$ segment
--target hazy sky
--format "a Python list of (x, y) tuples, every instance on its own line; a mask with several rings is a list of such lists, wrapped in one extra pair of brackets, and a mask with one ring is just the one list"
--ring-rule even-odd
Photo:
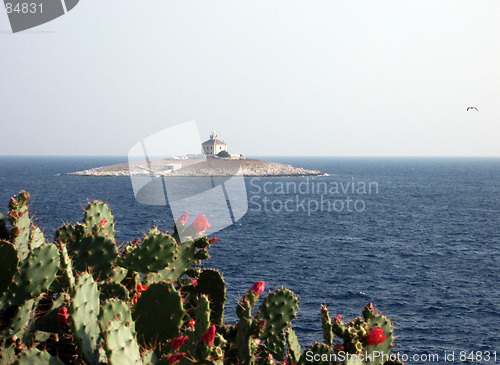
[[(500, 1), (435, 1), (317, 1), (266, 1), (82, 0), (72, 11), (54, 21), (21, 33), (12, 34), (5, 9), (0, 9), (0, 155), (125, 155), (132, 146), (143, 138), (175, 124), (196, 120), (202, 136), (206, 138), (213, 129), (228, 143), (230, 152), (257, 155), (368, 156), (500, 156)], [(480, 111), (466, 111), (467, 106), (476, 106)]]

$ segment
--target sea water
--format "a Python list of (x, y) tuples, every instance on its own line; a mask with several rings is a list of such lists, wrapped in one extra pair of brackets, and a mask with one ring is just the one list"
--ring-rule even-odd
[[(220, 269), (227, 283), (226, 322), (236, 321), (235, 310), (238, 299), (258, 280), (266, 280), (266, 291), (285, 286), (299, 295), (300, 313), (293, 325), (303, 345), (322, 340), (319, 306), (326, 302), (333, 316), (340, 312), (344, 319), (355, 318), (369, 301), (393, 320), (397, 337), (395, 351), (413, 356), (439, 355), (439, 363), (454, 354), (456, 363), (473, 363), (470, 353), (496, 353), (499, 362), (500, 326), (500, 158), (332, 158), (267, 157), (273, 161), (323, 171), (329, 175), (316, 177), (287, 177), (247, 178), (248, 212), (240, 221), (218, 233), (219, 241), (210, 248), (211, 258), (203, 265)], [(127, 161), (120, 157), (0, 157), (0, 211), (6, 214), (8, 199), (23, 189), (31, 192), (33, 217), (49, 238), (62, 223), (81, 220), (87, 200), (100, 199), (108, 202), (115, 216), (118, 243), (131, 241), (155, 225), (166, 231), (174, 224), (168, 206), (143, 206), (135, 201), (130, 179), (125, 177), (92, 177), (59, 175), (63, 173)], [(437, 362), (419, 359), (412, 363)], [(470, 357), (460, 359), (461, 351)]]

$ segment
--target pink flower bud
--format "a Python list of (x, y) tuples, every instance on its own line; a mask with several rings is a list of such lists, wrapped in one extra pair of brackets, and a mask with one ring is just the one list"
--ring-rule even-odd
[(99, 225), (100, 225), (104, 228), (106, 228), (108, 222), (106, 218), (102, 219), (99, 223)]
[(213, 237), (209, 239), (209, 243), (212, 244), (216, 243), (218, 240), (218, 238), (217, 237)]
[(370, 346), (377, 345), (385, 341), (387, 337), (384, 333), (382, 328), (377, 326), (373, 326), (375, 327), (370, 328), (368, 333), (366, 337), (366, 344)]
[(192, 225), (193, 229), (198, 233), (204, 232), (204, 231), (210, 227), (210, 224), (208, 220), (204, 214), (199, 214), (193, 222)]
[(178, 220), (177, 222), (184, 225), (186, 224), (188, 219), (189, 211), (185, 211)]
[(215, 345), (214, 344), (214, 342), (216, 327), (215, 325), (211, 325), (207, 331), (201, 336), (201, 342), (206, 345), (211, 346)]
[(257, 281), (252, 287), (250, 290), (250, 292), (251, 292), (257, 296), (258, 296), (264, 291), (265, 287), (265, 281)]
[(188, 336), (178, 336), (180, 337), (175, 337), (175, 338), (171, 340), (171, 346), (174, 350), (178, 350), (188, 339)]
[(187, 324), (187, 327), (190, 328), (194, 328), (196, 321), (194, 319), (190, 319)]
[(60, 324), (67, 325), (69, 316), (67, 312), (68, 312), (68, 310), (65, 306), (59, 308), (58, 313), (57, 319)]
[(196, 286), (198, 284), (198, 280), (197, 279), (193, 279), (191, 280), (192, 284), (192, 285)]
[(339, 314), (335, 317), (334, 322), (335, 323), (339, 323), (341, 322), (341, 318), (342, 316), (343, 315)]
[(169, 354), (167, 357), (167, 362), (171, 365), (175, 364), (183, 358), (185, 357), (186, 353), (176, 353), (174, 354)]

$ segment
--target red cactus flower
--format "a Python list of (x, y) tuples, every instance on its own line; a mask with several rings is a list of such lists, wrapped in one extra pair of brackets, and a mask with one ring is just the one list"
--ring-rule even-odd
[(215, 345), (214, 344), (214, 342), (216, 327), (215, 325), (211, 325), (207, 331), (201, 336), (201, 342), (206, 345), (211, 346)]
[(67, 325), (69, 316), (67, 312), (68, 312), (68, 309), (65, 307), (63, 306), (59, 308), (57, 318), (59, 323), (65, 325)]
[(192, 284), (192, 285), (196, 286), (198, 284), (198, 280), (197, 279), (193, 279), (191, 280)]
[(257, 281), (252, 287), (250, 290), (250, 292), (251, 292), (257, 296), (258, 296), (264, 291), (265, 287), (265, 281)]
[(171, 346), (174, 350), (178, 350), (188, 339), (188, 336), (178, 336), (171, 340)]
[(217, 237), (213, 237), (209, 239), (209, 243), (212, 244), (216, 243), (218, 240), (218, 238)]
[(341, 320), (342, 315), (340, 314), (339, 314), (335, 317), (334, 322), (334, 323), (338, 323), (342, 321)]
[(196, 321), (194, 319), (190, 319), (187, 324), (187, 327), (190, 328), (194, 328)]
[(178, 220), (177, 222), (181, 224), (186, 224), (188, 219), (189, 211), (185, 211)]
[(384, 333), (382, 328), (377, 326), (373, 326), (375, 327), (370, 328), (368, 333), (366, 337), (366, 341), (367, 345), (371, 346), (379, 344), (385, 341), (387, 337)]
[(99, 223), (99, 225), (100, 225), (104, 228), (106, 228), (107, 224), (108, 223), (107, 218), (102, 219)]
[(136, 289), (136, 293), (134, 297), (131, 299), (133, 303), (136, 303), (142, 292), (148, 289), (148, 286), (146, 285), (137, 285)]
[(210, 227), (210, 224), (208, 220), (204, 214), (199, 214), (193, 222), (192, 225), (193, 229), (198, 233), (204, 232), (204, 231)]
[(140, 244), (140, 242), (141, 242), (139, 238), (136, 238), (133, 242), (134, 246), (135, 244), (136, 246)]
[(185, 357), (186, 353), (182, 352), (183, 353), (179, 353), (169, 354), (167, 357), (167, 362), (171, 365), (175, 364), (183, 358)]

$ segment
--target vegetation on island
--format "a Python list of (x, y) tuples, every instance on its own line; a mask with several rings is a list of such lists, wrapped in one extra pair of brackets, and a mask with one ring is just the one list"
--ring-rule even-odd
[[(0, 364), (218, 364), (356, 364), (387, 365), (400, 363), (388, 358), (394, 339), (393, 328), (389, 319), (376, 311), (371, 303), (364, 308), (361, 317), (344, 322), (339, 314), (332, 320), (325, 304), (320, 308), (324, 340), (303, 349), (291, 325), (299, 309), (297, 295), (284, 287), (265, 294), (265, 283), (258, 280), (234, 306), (239, 322), (225, 323), (226, 284), (220, 271), (200, 267), (201, 262), (209, 258), (209, 248), (218, 241), (203, 235), (210, 224), (204, 215), (199, 215), (188, 225), (188, 211), (179, 218), (172, 233), (163, 232), (154, 227), (142, 237), (119, 246), (115, 239), (115, 223), (109, 207), (101, 201), (89, 202), (82, 222), (64, 225), (55, 232), (54, 242), (48, 242), (40, 229), (31, 221), (28, 202), (30, 195), (22, 190), (17, 196), (10, 199), (8, 219), (10, 227), (0, 214), (0, 347)], [(181, 243), (179, 232), (191, 238)]]
[(231, 156), (227, 151), (223, 150), (224, 151), (220, 151), (216, 156), (226, 158), (231, 157)]

